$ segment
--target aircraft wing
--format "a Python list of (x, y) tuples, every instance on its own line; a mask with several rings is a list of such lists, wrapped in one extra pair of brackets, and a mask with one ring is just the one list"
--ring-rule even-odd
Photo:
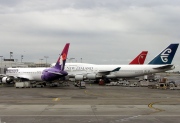
[(173, 68), (174, 65), (170, 64), (166, 65), (154, 68), (153, 69), (161, 70), (165, 69), (169, 69)]
[(32, 77), (25, 75), (20, 75), (16, 76), (9, 76), (7, 77), (12, 77), (16, 79), (19, 78), (23, 80), (28, 80), (26, 81), (32, 80)]
[(120, 67), (118, 67), (110, 71), (100, 71), (97, 73), (104, 74), (109, 74), (111, 72), (115, 72), (120, 70)]
[(1, 78), (6, 77), (12, 77), (17, 78), (15, 76), (11, 76), (4, 74), (0, 74), (0, 76)]
[[(88, 72), (84, 71), (78, 72), (71, 72), (73, 71), (69, 72), (68, 76), (71, 78), (73, 78), (77, 75), (83, 75), (84, 76), (88, 74), (94, 74), (94, 72)], [(118, 67), (112, 70), (106, 71), (99, 71), (97, 74), (101, 75), (99, 76), (106, 75), (110, 74), (110, 72), (115, 72), (120, 70), (120, 67)]]
[(0, 77), (6, 77), (8, 75), (4, 74), (0, 74)]

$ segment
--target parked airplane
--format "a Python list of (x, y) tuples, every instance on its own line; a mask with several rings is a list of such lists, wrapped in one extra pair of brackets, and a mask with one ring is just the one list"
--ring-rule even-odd
[[(146, 58), (148, 51), (143, 51), (136, 57), (135, 56), (135, 60), (134, 58), (129, 64), (131, 65), (136, 64), (144, 64), (144, 62)], [(71, 68), (70, 69), (72, 68), (68, 66), (73, 66), (75, 65), (75, 67), (79, 65), (80, 67), (81, 65), (81, 69), (82, 68), (86, 67), (88, 70), (88, 66), (90, 66), (89, 69), (93, 67), (91, 66), (94, 64), (79, 63), (66, 63), (66, 65), (65, 69)], [(72, 73), (76, 74), (78, 75), (74, 78), (79, 78), (77, 77), (82, 76), (78, 74), (83, 74), (83, 76), (87, 74), (89, 75), (86, 70), (80, 69), (82, 70), (78, 70), (78, 69), (77, 67), (77, 71), (72, 71), (74, 70), (69, 71), (71, 74), (72, 75), (70, 75), (66, 78), (69, 79), (68, 77), (74, 77), (74, 74), (73, 76)], [(116, 68), (112, 70), (106, 71), (104, 73), (107, 74), (111, 73), (109, 72), (114, 72), (120, 69), (119, 67)], [(52, 66), (55, 66), (55, 63), (53, 63)], [(104, 72), (102, 70), (101, 74), (102, 73)], [(72, 67), (73, 70), (74, 67)]]
[(68, 75), (68, 74), (65, 70), (64, 72), (64, 68), (67, 56), (69, 47), (69, 45), (71, 44), (67, 43), (64, 48), (57, 61), (54, 67), (48, 68), (8, 68), (6, 72), (6, 76), (2, 78), (2, 82), (4, 83), (8, 83), (15, 79), (17, 79), (19, 81), (28, 81), (26, 80), (35, 81), (51, 81), (56, 80), (63, 77)]
[(68, 76), (71, 77), (75, 78), (75, 80), (91, 79), (106, 78), (124, 78), (135, 77), (149, 74), (163, 72), (169, 70), (171, 70), (175, 68), (175, 66), (171, 64), (179, 44), (171, 44), (165, 49), (151, 61), (146, 65), (100, 65), (81, 63), (70, 63), (66, 64), (65, 69), (68, 73)]

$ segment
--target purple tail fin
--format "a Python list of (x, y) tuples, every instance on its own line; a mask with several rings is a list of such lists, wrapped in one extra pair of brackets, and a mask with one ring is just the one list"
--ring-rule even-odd
[(70, 43), (67, 43), (64, 48), (56, 63), (55, 68), (56, 68), (63, 71), (65, 66), (66, 58), (67, 60), (68, 51)]

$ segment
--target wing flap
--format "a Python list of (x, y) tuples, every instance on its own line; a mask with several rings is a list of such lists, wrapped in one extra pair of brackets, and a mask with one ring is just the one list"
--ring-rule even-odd
[(16, 76), (12, 76), (16, 79), (18, 79), (18, 78), (29, 81), (30, 80), (32, 80), (32, 77), (25, 75), (20, 75)]
[(109, 71), (100, 71), (97, 73), (104, 74), (109, 74), (110, 72), (114, 72), (119, 71), (121, 67), (118, 67), (114, 69)]

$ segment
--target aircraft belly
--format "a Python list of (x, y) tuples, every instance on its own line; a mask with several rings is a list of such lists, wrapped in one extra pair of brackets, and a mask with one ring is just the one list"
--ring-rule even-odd
[(116, 77), (123, 77), (121, 78), (126, 77), (134, 77), (143, 75), (143, 73), (137, 73), (131, 72), (133, 73), (120, 72), (118, 72), (114, 74)]
[(36, 75), (32, 77), (34, 81), (42, 81), (41, 76), (42, 75)]

